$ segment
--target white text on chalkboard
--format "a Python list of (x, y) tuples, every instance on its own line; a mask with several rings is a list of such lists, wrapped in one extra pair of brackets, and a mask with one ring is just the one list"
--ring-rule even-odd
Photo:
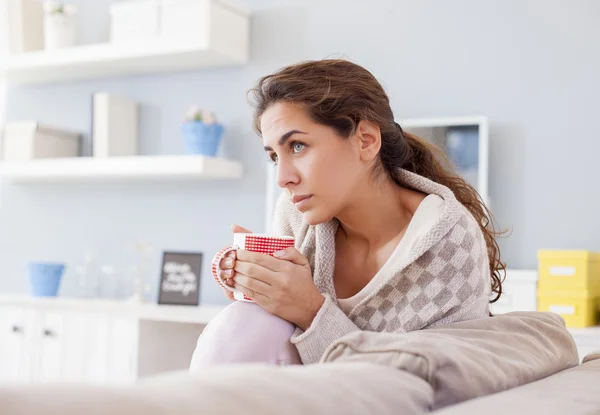
[(162, 285), (162, 290), (165, 292), (180, 292), (184, 297), (197, 290), (196, 276), (192, 270), (189, 264), (180, 264), (176, 262), (165, 262), (163, 270), (166, 275), (166, 279), (163, 280)]

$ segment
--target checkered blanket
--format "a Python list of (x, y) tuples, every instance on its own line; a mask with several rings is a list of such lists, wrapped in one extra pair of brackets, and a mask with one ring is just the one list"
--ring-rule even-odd
[(296, 246), (307, 258), (311, 264), (315, 283), (320, 292), (325, 295), (325, 302), (309, 329), (305, 332), (298, 328), (291, 339), (296, 345), (305, 364), (318, 362), (329, 345), (346, 334), (359, 330), (382, 332), (405, 332), (438, 326), (446, 323), (488, 317), (490, 289), (490, 274), (487, 266), (488, 256), (484, 237), (475, 219), (448, 188), (411, 172), (400, 170), (399, 180), (406, 186), (426, 193), (439, 195), (445, 202), (442, 214), (428, 233), (419, 239), (406, 259), (384, 277), (384, 282), (367, 296), (347, 315), (338, 307), (333, 281), (336, 230), (339, 224), (336, 219), (314, 226), (306, 224), (287, 196), (283, 194), (277, 204), (274, 227), (276, 233), (295, 236)]

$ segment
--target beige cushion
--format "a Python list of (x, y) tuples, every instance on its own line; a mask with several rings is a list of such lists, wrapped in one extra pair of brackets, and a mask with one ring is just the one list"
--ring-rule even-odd
[(347, 335), (330, 346), (322, 357), (322, 362), (371, 362), (406, 371), (428, 382), (435, 391), (433, 408), (440, 408), (451, 404), (505, 390), (540, 379), (578, 364), (577, 350), (571, 336), (565, 327), (563, 319), (556, 314), (536, 312), (516, 312), (499, 316), (450, 324), (437, 328), (401, 334), (393, 333), (358, 332)]
[(421, 414), (430, 408), (433, 398), (433, 390), (425, 381), (405, 372), (366, 363), (332, 363), (323, 365), (301, 366), (268, 366), (256, 364), (208, 367), (198, 374), (178, 373), (152, 378), (133, 386), (117, 388), (95, 387), (78, 384), (0, 388), (0, 414), (5, 415), (174, 415), (223, 414), (246, 415), (295, 415), (328, 414), (353, 415), (376, 414), (380, 415)]
[(583, 415), (596, 414), (600, 413), (600, 394), (598, 390), (600, 383), (600, 360), (594, 360), (544, 379), (510, 390), (487, 397), (476, 399), (436, 411), (436, 415), (456, 415), (471, 414), (502, 415), (506, 414)]

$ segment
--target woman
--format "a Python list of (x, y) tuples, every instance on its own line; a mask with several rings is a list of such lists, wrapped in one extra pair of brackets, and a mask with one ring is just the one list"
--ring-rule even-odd
[[(293, 65), (260, 79), (253, 91), (256, 102), (255, 127), (262, 137), (266, 154), (277, 170), (277, 184), (286, 191), (277, 203), (275, 233), (295, 236), (297, 246), (278, 253), (274, 257), (243, 251), (222, 261), (223, 276), (228, 282), (255, 300), (256, 304), (234, 303), (199, 341), (192, 367), (213, 362), (266, 361), (279, 362), (287, 356), (288, 362), (297, 363), (296, 350), (303, 364), (318, 362), (326, 348), (342, 336), (357, 330), (406, 332), (489, 315), (490, 290), (495, 293), (494, 302), (502, 294), (500, 273), (503, 269), (491, 216), (475, 189), (453, 171), (443, 154), (437, 147), (404, 131), (394, 120), (388, 97), (379, 83), (366, 69), (345, 60), (320, 60)], [(243, 329), (251, 321), (253, 329)]]

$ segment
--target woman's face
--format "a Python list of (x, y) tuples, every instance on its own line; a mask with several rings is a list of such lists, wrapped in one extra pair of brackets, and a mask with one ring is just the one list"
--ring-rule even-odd
[(344, 138), (337, 135), (334, 129), (314, 122), (301, 107), (293, 104), (280, 102), (272, 105), (263, 113), (260, 122), (264, 147), (268, 157), (274, 162), (278, 186), (287, 190), (298, 211), (302, 213), (306, 222), (313, 225), (325, 222), (337, 215), (357, 192), (364, 180), (366, 171), (365, 165), (360, 159), (359, 151), (360, 145), (354, 137)]

